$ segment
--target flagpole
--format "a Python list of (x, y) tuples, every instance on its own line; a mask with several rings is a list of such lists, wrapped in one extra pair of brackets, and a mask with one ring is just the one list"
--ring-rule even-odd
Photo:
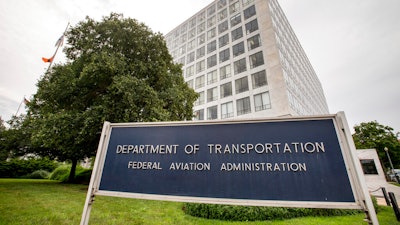
[[(48, 68), (46, 72), (48, 72), (50, 68), (51, 67), (55, 57), (57, 53), (59, 48), (62, 44), (61, 44), (57, 42), (57, 47), (55, 51), (55, 52), (51, 58), (53, 59), (51, 60)], [(62, 35), (62, 37), (63, 39), (68, 28), (70, 23), (68, 22), (67, 26), (66, 26), (65, 30)]]
[(20, 110), (20, 108), (25, 99), (25, 95), (24, 97), (20, 103), (16, 112), (14, 116), (17, 117), (18, 113)]

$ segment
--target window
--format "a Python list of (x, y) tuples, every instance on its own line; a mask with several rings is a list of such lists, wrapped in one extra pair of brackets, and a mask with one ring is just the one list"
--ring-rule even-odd
[(235, 80), (235, 88), (236, 94), (244, 92), (249, 90), (248, 81), (247, 75), (246, 77), (245, 77)]
[(207, 32), (207, 36), (208, 40), (209, 40), (215, 37), (216, 35), (216, 29), (214, 28), (212, 29)]
[(199, 95), (198, 99), (195, 101), (194, 105), (200, 105), (205, 103), (205, 95), (203, 90), (202, 92), (197, 93), (199, 94)]
[(205, 46), (202, 47), (198, 49), (197, 50), (196, 55), (196, 59), (198, 59), (204, 56), (205, 54)]
[(261, 46), (261, 43), (259, 34), (256, 35), (248, 39), (247, 42), (248, 51), (249, 51), (258, 47)]
[(222, 80), (231, 76), (231, 66), (229, 65), (225, 66), (220, 68), (220, 80)]
[(229, 8), (230, 10), (230, 14), (232, 14), (238, 11), (239, 11), (239, 6), (240, 8), (239, 1), (234, 2), (236, 3), (231, 4)]
[(251, 21), (245, 25), (246, 33), (247, 34), (249, 34), (257, 30), (258, 30), (258, 26), (257, 19), (256, 19), (252, 21)]
[(243, 31), (241, 26), (231, 32), (232, 36), (232, 41), (234, 41), (242, 37), (243, 37)]
[(361, 163), (364, 174), (378, 174), (378, 172), (373, 159), (361, 159), (360, 162)]
[(193, 89), (193, 80), (193, 79), (186, 82), (188, 86), (189, 87)]
[(190, 76), (194, 75), (194, 65), (187, 67), (186, 70), (186, 77), (190, 77)]
[(233, 57), (235, 57), (241, 54), (243, 54), (245, 50), (244, 49), (244, 44), (245, 43), (241, 42), (237, 44), (232, 47), (233, 55)]
[(202, 33), (205, 29), (205, 22), (201, 23), (199, 26), (198, 24), (197, 30), (198, 34)]
[(226, 6), (227, 0), (219, 0), (217, 4), (218, 8), (219, 9), (224, 8), (222, 7)]
[(196, 72), (198, 73), (204, 71), (205, 67), (205, 60), (204, 60), (197, 62), (196, 67)]
[(212, 16), (212, 17), (208, 19), (207, 24), (208, 27), (212, 27), (213, 26), (216, 24), (216, 16)]
[(260, 94), (254, 95), (254, 105), (256, 113), (258, 111), (269, 109), (271, 108), (271, 106), (269, 92), (265, 92)]
[(184, 44), (186, 42), (187, 38), (186, 37), (188, 36), (184, 35), (180, 37), (180, 44)]
[(243, 11), (244, 17), (245, 20), (255, 15), (256, 14), (255, 5), (253, 5)]
[(239, 99), (236, 101), (237, 113), (238, 116), (241, 115), (249, 113), (251, 113), (250, 100), (250, 98), (248, 97), (244, 97), (246, 98)]
[(246, 63), (246, 62), (245, 58), (239, 60), (235, 62), (234, 63), (234, 73), (235, 75), (245, 71), (247, 70)]
[(218, 20), (221, 21), (227, 17), (228, 16), (227, 9), (225, 9), (221, 11), (218, 13)]
[(220, 48), (224, 46), (229, 43), (229, 33), (228, 33), (224, 35), (219, 38), (219, 46)]
[(196, 18), (194, 18), (190, 21), (189, 22), (189, 28), (194, 28), (196, 25)]
[(189, 40), (187, 47), (187, 51), (189, 51), (195, 48), (196, 44), (196, 40), (194, 39), (190, 41)]
[(194, 120), (204, 120), (204, 109), (199, 109), (201, 110), (198, 110), (194, 112)]
[(218, 25), (218, 30), (219, 34), (224, 32), (224, 31), (228, 30), (229, 26), (228, 28), (228, 22), (227, 20)]
[(184, 45), (180, 47), (178, 51), (180, 56), (181, 55), (182, 55), (186, 53), (186, 46)]
[(216, 10), (215, 5), (210, 6), (207, 10), (207, 15), (210, 16), (214, 14)]
[(187, 64), (188, 64), (194, 61), (195, 59), (195, 54), (196, 53), (192, 52), (188, 54), (187, 60)]
[(178, 64), (186, 65), (185, 64), (185, 56), (184, 56), (178, 60)]
[(264, 64), (264, 61), (262, 52), (258, 52), (254, 54), (249, 56), (249, 58), (250, 68), (254, 68)]
[(217, 87), (213, 87), (215, 88), (208, 89), (207, 92), (207, 102), (211, 102), (217, 100), (218, 98)]
[(229, 51), (230, 49), (228, 48), (224, 50), (219, 53), (219, 62), (221, 63), (226, 61), (230, 59), (230, 51)]
[(187, 30), (187, 24), (183, 24), (185, 25), (182, 25), (180, 29), (181, 29), (181, 32), (182, 34), (186, 32)]
[(216, 40), (213, 41), (207, 44), (207, 53), (210, 53), (216, 50)]
[(204, 43), (205, 43), (205, 34), (203, 34), (199, 36), (198, 39), (198, 45), (200, 45)]
[(217, 63), (217, 56), (216, 54), (207, 58), (207, 68), (210, 68), (216, 65)]
[(201, 12), (198, 16), (198, 18), (197, 18), (199, 22), (201, 22), (205, 20), (206, 16), (205, 15), (205, 11)]
[(217, 70), (215, 70), (213, 71), (208, 73), (207, 76), (207, 84), (211, 84), (216, 82), (218, 81)]
[(195, 37), (196, 35), (196, 29), (194, 28), (190, 30), (188, 34), (188, 39), (191, 39)]
[(242, 0), (242, 5), (245, 6), (250, 4), (254, 2), (254, 0)]
[(232, 94), (232, 84), (233, 83), (229, 82), (227, 83), (226, 83), (220, 86), (220, 94), (221, 98), (228, 97), (226, 96), (231, 96)]
[(205, 76), (203, 75), (198, 77), (197, 77), (195, 81), (195, 88), (197, 89), (203, 87), (204, 87), (205, 83)]
[(231, 27), (233, 27), (241, 22), (241, 14), (239, 13), (231, 17), (230, 21), (231, 25)]
[(207, 119), (209, 120), (213, 120), (218, 118), (218, 110), (217, 106), (214, 106), (207, 108)]
[(226, 118), (233, 117), (233, 102), (226, 102), (228, 103), (221, 104), (221, 117), (222, 119)]
[(252, 74), (252, 83), (253, 89), (255, 89), (259, 87), (267, 85), (267, 79), (265, 70)]

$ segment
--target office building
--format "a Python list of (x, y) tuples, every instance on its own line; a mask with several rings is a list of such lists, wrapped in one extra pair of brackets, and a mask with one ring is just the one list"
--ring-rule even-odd
[(200, 120), (285, 116), (290, 115), (311, 115), (328, 114), (328, 108), (321, 84), (284, 14), (276, 0), (216, 0), (171, 31), (165, 36), (168, 48), (175, 61), (182, 64), (184, 80), (200, 95), (194, 106), (195, 119)]

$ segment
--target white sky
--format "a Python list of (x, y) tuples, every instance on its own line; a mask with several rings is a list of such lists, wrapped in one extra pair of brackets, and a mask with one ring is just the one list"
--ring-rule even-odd
[[(394, 128), (396, 133), (400, 131), (400, 12), (400, 0), (338, 0), (332, 1), (310, 0), (278, 0), (282, 7), (322, 84), (331, 114), (344, 110), (351, 129), (355, 124), (376, 120), (380, 123)], [(149, 0), (143, 1), (133, 0), (129, 1), (117, 0), (38, 0), (32, 1), (20, 0), (0, 1), (0, 116), (6, 121), (16, 112), (23, 97), (30, 98), (36, 91), (36, 84), (49, 65), (42, 62), (40, 57), (51, 57), (55, 50), (55, 43), (64, 30), (68, 22), (73, 26), (87, 16), (99, 20), (112, 12), (123, 13), (125, 17), (135, 18), (144, 23), (157, 32), (166, 33), (212, 2), (212, 0)], [(59, 51), (54, 63), (63, 61), (63, 54)]]

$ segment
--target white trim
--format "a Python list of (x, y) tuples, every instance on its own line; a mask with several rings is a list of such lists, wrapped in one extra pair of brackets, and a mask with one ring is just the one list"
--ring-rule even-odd
[(178, 202), (205, 203), (210, 204), (238, 205), (247, 206), (266, 206), (293, 207), (316, 208), (335, 208), (358, 209), (362, 209), (362, 207), (356, 203), (347, 203), (325, 202), (301, 201), (284, 201), (262, 200), (235, 199), (219, 198), (212, 198), (184, 196), (162, 195), (148, 194), (134, 193), (122, 192), (106, 191), (100, 190), (95, 194), (102, 196), (120, 197), (151, 200), (171, 201)]

